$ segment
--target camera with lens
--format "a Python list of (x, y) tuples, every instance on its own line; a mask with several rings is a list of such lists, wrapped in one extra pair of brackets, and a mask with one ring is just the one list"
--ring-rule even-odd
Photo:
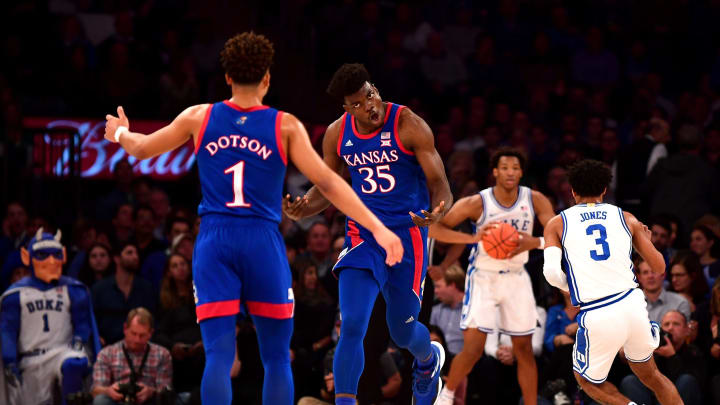
[(131, 381), (127, 383), (123, 383), (119, 384), (118, 388), (118, 392), (123, 395), (122, 404), (137, 404), (137, 394), (143, 389), (138, 385), (131, 379)]

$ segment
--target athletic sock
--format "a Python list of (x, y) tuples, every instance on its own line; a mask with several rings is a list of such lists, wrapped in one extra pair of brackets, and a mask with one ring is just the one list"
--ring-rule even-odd
[(336, 397), (335, 400), (335, 404), (338, 405), (356, 405), (356, 399), (351, 397)]
[(434, 350), (432, 350), (430, 355), (428, 359), (424, 360), (417, 359), (418, 368), (424, 370), (426, 370), (434, 366), (436, 359), (436, 355)]

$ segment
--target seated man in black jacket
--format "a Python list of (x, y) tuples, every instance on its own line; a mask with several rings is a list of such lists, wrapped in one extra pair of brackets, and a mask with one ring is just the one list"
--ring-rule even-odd
[[(702, 401), (702, 393), (701, 386), (704, 382), (706, 377), (706, 362), (701, 351), (694, 345), (685, 343), (690, 331), (687, 317), (678, 311), (672, 309), (663, 316), (661, 325), (662, 331), (660, 345), (655, 351), (654, 357), (660, 372), (668, 377), (676, 386), (685, 405), (700, 405)], [(621, 392), (636, 403), (649, 405), (658, 403), (651, 391), (646, 388), (635, 375), (630, 374), (623, 379), (620, 388)]]

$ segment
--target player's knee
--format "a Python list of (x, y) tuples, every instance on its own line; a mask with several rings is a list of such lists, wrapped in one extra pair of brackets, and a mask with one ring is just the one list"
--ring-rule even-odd
[(61, 367), (61, 371), (64, 376), (84, 376), (89, 370), (89, 364), (87, 358), (68, 358), (62, 363)]
[(522, 356), (533, 355), (533, 350), (532, 345), (531, 336), (526, 336), (528, 337), (523, 336), (518, 338), (513, 339), (512, 344), (514, 353), (517, 357)]
[(346, 339), (363, 339), (365, 334), (365, 330), (364, 323), (360, 317), (351, 316), (345, 316), (343, 313), (343, 320), (341, 326), (340, 337)]

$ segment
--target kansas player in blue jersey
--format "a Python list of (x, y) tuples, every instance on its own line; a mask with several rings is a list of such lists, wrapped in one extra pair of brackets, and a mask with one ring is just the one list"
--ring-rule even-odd
[[(427, 328), (417, 321), (427, 264), (427, 225), (439, 220), (452, 203), (452, 197), (441, 159), (434, 146), (433, 134), (425, 122), (406, 107), (383, 101), (364, 67), (359, 64), (344, 64), (334, 75), (327, 92), (343, 103), (345, 113), (328, 127), (324, 137), (323, 148), (325, 163), (339, 173), (346, 165), (350, 171), (352, 187), (366, 205), (404, 241), (405, 255), (401, 263), (391, 266), (383, 262), (377, 241), (351, 214), (347, 220), (345, 248), (333, 270), (339, 277), (340, 310), (343, 320), (340, 336), (334, 359), (336, 404), (354, 404), (359, 379), (364, 367), (363, 340), (377, 294), (381, 291), (387, 303), (387, 322), (391, 336), (398, 345), (409, 350), (415, 356), (413, 389), (414, 403), (432, 404), (440, 388), (439, 371), (443, 364), (445, 355), (441, 345), (431, 344)], [(329, 206), (330, 202), (319, 193), (317, 188), (313, 188), (302, 198), (291, 201), (288, 195), (283, 206), (292, 219), (316, 214)]]
[(288, 156), (302, 173), (306, 175), (327, 198), (369, 230), (387, 255), (382, 258), (389, 266), (399, 262), (403, 255), (402, 242), (373, 215), (344, 181), (324, 164), (311, 145), (306, 130), (296, 117), (261, 104), (270, 84), (269, 70), (274, 52), (272, 44), (264, 36), (244, 32), (228, 40), (220, 55), (227, 83), (232, 89), (232, 98), (223, 102), (192, 106), (181, 113), (171, 124), (149, 135), (131, 132), (122, 107), (118, 107), (118, 117), (107, 115), (105, 138), (118, 143), (130, 154), (141, 159), (156, 156), (194, 139), (203, 197), (198, 210), (202, 219), (193, 257), (193, 271), (197, 316), (200, 324), (206, 356), (206, 364), (201, 387), (202, 403), (213, 405), (231, 404), (230, 372), (235, 352), (235, 317), (243, 304), (252, 317), (257, 331), (260, 353), (265, 372), (263, 399), (264, 404), (293, 404), (293, 391), (288, 344), (292, 334), (293, 295), (291, 287), (291, 275), (282, 238), (278, 230), (281, 217), (282, 189)]

